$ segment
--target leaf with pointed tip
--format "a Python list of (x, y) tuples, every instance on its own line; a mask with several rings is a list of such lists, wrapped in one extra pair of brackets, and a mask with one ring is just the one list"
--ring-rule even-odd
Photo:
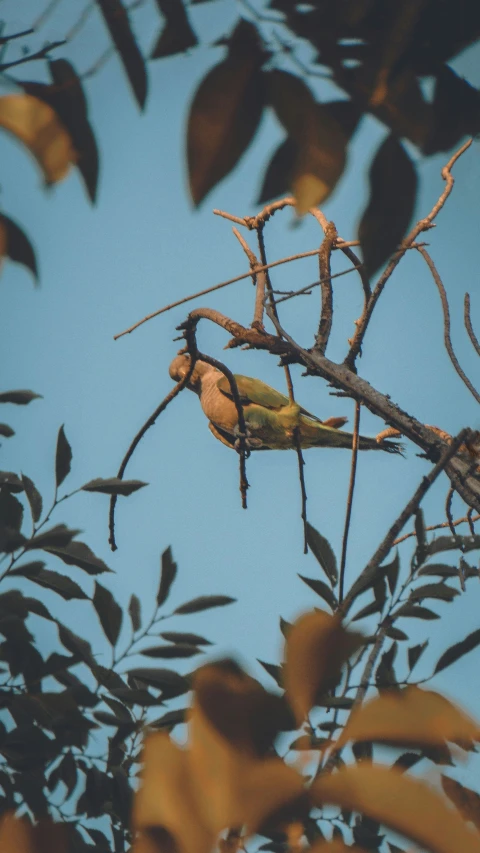
[(38, 283), (38, 270), (36, 258), (32, 245), (23, 231), (15, 222), (5, 215), (0, 214), (0, 257), (7, 257), (12, 261), (23, 264), (32, 272), (36, 283)]
[(21, 565), (13, 569), (9, 572), (9, 576), (16, 576), (31, 577), (37, 574), (45, 567), (45, 563), (42, 561), (33, 561), (28, 563)]
[(85, 543), (78, 541), (71, 541), (65, 545), (53, 545), (42, 546), (46, 550), (56, 556), (68, 565), (74, 565), (89, 573), (87, 574), (94, 575), (112, 571), (101, 559), (97, 557)]
[(99, 618), (101, 625), (106, 636), (112, 646), (116, 646), (121, 629), (123, 612), (121, 608), (115, 600), (111, 592), (96, 581), (93, 598), (93, 604)]
[(161, 575), (159, 589), (157, 595), (157, 604), (159, 608), (166, 600), (169, 594), (172, 585), (177, 573), (177, 564), (174, 562), (170, 545), (161, 555)]
[(452, 577), (458, 577), (458, 568), (444, 564), (428, 564), (419, 569), (418, 574), (419, 577), (425, 575), (429, 576)]
[(358, 231), (367, 276), (371, 277), (390, 257), (398, 248), (405, 234), (413, 213), (416, 195), (417, 179), (415, 167), (402, 144), (394, 135), (389, 135), (382, 144), (375, 155), (370, 171), (370, 196), (368, 205), (362, 216)]
[(200, 596), (187, 602), (179, 607), (173, 612), (176, 614), (181, 615), (199, 612), (208, 609), (216, 607), (223, 606), (236, 602), (236, 599), (223, 595), (207, 595), (203, 596)]
[(11, 133), (25, 145), (36, 159), (42, 170), (47, 184), (51, 184), (62, 180), (76, 160), (76, 153), (73, 147), (72, 140), (56, 112), (52, 107), (36, 97), (23, 93), (0, 96), (0, 126)]
[(186, 721), (187, 709), (177, 709), (166, 713), (161, 717), (148, 723), (150, 728), (163, 728), (165, 727), (172, 728), (176, 725), (184, 723)]
[(59, 524), (48, 530), (35, 536), (25, 544), (26, 550), (39, 549), (45, 550), (58, 549), (64, 549), (71, 545), (71, 541), (80, 531), (70, 529), (63, 524)]
[(183, 692), (187, 692), (189, 688), (187, 679), (176, 672), (171, 670), (159, 668), (152, 668), (138, 667), (128, 671), (128, 677), (133, 677), (142, 681), (148, 685), (161, 690), (168, 690), (172, 688), (184, 688)]
[(268, 663), (258, 659), (258, 661), (268, 674), (272, 677), (279, 687), (283, 687), (282, 678), (282, 667), (277, 665)]
[(45, 569), (39, 571), (29, 575), (30, 580), (45, 588), (49, 589), (57, 593), (66, 600), (77, 599), (86, 599), (88, 597), (78, 584), (70, 578), (51, 570)]
[(434, 670), (434, 674), (448, 667), (466, 654), (480, 645), (480, 628), (471, 633), (463, 640), (451, 646), (442, 654), (437, 663)]
[(195, 646), (190, 644), (184, 643), (182, 644), (178, 643), (176, 644), (172, 644), (149, 647), (145, 649), (141, 649), (139, 653), (146, 656), (156, 658), (167, 658), (171, 659), (176, 658), (184, 658), (193, 656), (202, 652), (202, 650)]
[(441, 582), (437, 583), (431, 583), (412, 589), (409, 597), (410, 601), (415, 601), (422, 600), (425, 598), (432, 598), (450, 602), (459, 594), (459, 590), (449, 586), (444, 583)]
[(17, 390), (0, 393), (0, 403), (12, 403), (18, 405), (27, 405), (35, 399), (41, 399), (42, 395), (37, 394), (29, 390)]
[(150, 55), (150, 59), (156, 59), (184, 52), (197, 45), (198, 40), (191, 26), (186, 9), (182, 0), (155, 0), (164, 19), (164, 24), (153, 49)]
[(43, 505), (41, 496), (32, 480), (22, 473), (21, 477), (24, 488), (30, 507), (32, 518), (35, 523), (38, 522), (42, 512), (42, 507)]
[(130, 600), (128, 609), (134, 633), (141, 629), (141, 606), (139, 598), (134, 594), (132, 594)]
[(58, 622), (57, 622), (59, 638), (65, 648), (79, 659), (85, 661), (88, 665), (95, 664), (95, 661), (92, 652), (90, 643), (77, 635), (67, 627)]
[(0, 423), (0, 436), (2, 436), (6, 438), (12, 437), (15, 433), (15, 432), (9, 425), (2, 423)]
[(398, 551), (397, 551), (393, 559), (390, 563), (386, 565), (381, 567), (387, 579), (388, 584), (391, 595), (393, 595), (395, 591), (398, 580), (399, 573), (400, 567), (400, 561)]
[(211, 645), (211, 642), (203, 637), (194, 633), (187, 632), (168, 631), (160, 633), (161, 637), (169, 642), (176, 643), (184, 643), (197, 646), (200, 645)]
[(425, 620), (432, 620), (440, 618), (438, 614), (425, 607), (412, 604), (408, 602), (400, 607), (393, 615), (394, 618), (405, 617), (417, 618)]
[(334, 612), (338, 605), (337, 598), (329, 586), (319, 579), (309, 578), (299, 574), (300, 579), (304, 582), (331, 607)]
[(338, 580), (338, 573), (336, 557), (330, 544), (327, 539), (320, 534), (311, 524), (307, 522), (307, 543), (313, 554), (329, 580), (332, 586), (335, 586)]
[(461, 550), (465, 553), (471, 550), (476, 550), (480, 549), (480, 535), (467, 535), (463, 536), (441, 536), (434, 539), (428, 544), (427, 551), (430, 556), (444, 551), (453, 550)]
[(136, 480), (123, 480), (115, 477), (106, 479), (101, 478), (97, 478), (88, 482), (80, 488), (84, 491), (91, 492), (96, 492), (111, 495), (115, 495), (128, 496), (148, 484), (142, 481)]
[(97, 0), (99, 7), (118, 53), (138, 104), (143, 110), (147, 93), (147, 78), (145, 62), (137, 44), (130, 25), (127, 11), (120, 0)]
[(379, 612), (383, 609), (381, 603), (382, 602), (375, 600), (361, 609), (358, 613), (353, 616), (351, 621), (357, 621), (375, 613)]
[(56, 482), (57, 488), (64, 480), (69, 473), (71, 469), (72, 451), (69, 443), (65, 435), (63, 424), (59, 429), (56, 449), (55, 468)]
[(6, 487), (4, 488), (10, 492), (20, 493), (24, 491), (24, 486), (21, 480), (14, 472), (4, 471), (0, 471), (0, 487)]
[(421, 565), (425, 560), (427, 553), (427, 542), (425, 524), (423, 512), (421, 508), (418, 508), (415, 513), (415, 517), (414, 526), (417, 543), (415, 554), (415, 559), (416, 565)]
[(445, 793), (458, 810), (466, 822), (471, 821), (480, 832), (480, 795), (471, 789), (464, 786), (457, 781), (449, 777), (442, 775), (441, 778), (442, 786)]
[(261, 70), (265, 55), (262, 48), (257, 30), (252, 23), (242, 20), (229, 40), (229, 51), (226, 59), (213, 68), (202, 81), (194, 96), (188, 119), (187, 142), (187, 154), (190, 190), (195, 205), (199, 205), (208, 193), (234, 168), (254, 137), (260, 122), (265, 105), (264, 79)]
[(424, 642), (408, 648), (408, 664), (410, 672), (412, 671), (418, 661), (420, 657), (428, 646), (428, 639)]

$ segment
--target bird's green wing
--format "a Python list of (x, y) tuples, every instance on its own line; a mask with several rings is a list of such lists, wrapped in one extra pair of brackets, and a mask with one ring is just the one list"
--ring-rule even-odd
[[(289, 405), (289, 398), (275, 389), (258, 379), (241, 375), (234, 374), (237, 385), (241, 401), (243, 405), (254, 404), (259, 405), (272, 410), (279, 410)], [(229, 381), (223, 374), (216, 383), (219, 390), (231, 399), (233, 399)], [(304, 415), (316, 421), (321, 423), (321, 420), (300, 406), (300, 412)]]

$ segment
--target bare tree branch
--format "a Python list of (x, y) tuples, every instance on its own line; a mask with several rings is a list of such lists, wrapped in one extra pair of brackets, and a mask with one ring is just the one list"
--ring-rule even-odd
[(464, 302), (464, 318), (465, 326), (471, 342), (476, 352), (480, 357), (480, 343), (474, 332), (471, 320), (470, 309), (470, 295), (466, 292)]

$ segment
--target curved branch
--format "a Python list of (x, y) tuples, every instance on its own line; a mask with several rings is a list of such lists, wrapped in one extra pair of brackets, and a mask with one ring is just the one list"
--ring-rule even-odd
[(471, 320), (470, 311), (470, 295), (466, 292), (464, 302), (464, 320), (465, 326), (471, 342), (476, 352), (480, 357), (480, 343), (474, 332)]

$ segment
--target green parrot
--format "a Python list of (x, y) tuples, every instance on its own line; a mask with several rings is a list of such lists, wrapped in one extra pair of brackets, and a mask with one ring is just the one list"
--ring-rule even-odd
[[(347, 418), (331, 418), (323, 422), (298, 404), (290, 402), (287, 397), (260, 380), (240, 375), (235, 376), (246, 423), (248, 443), (251, 450), (296, 449), (294, 431), (297, 427), (302, 449), (313, 447), (335, 447), (352, 448), (353, 435), (340, 429), (346, 422)], [(209, 428), (215, 437), (230, 448), (237, 448), (239, 435), (237, 410), (233, 399), (229, 382), (221, 371), (201, 360), (197, 360), (188, 387), (198, 395), (203, 411), (209, 421)], [(402, 446), (394, 442), (359, 436), (359, 450), (377, 449), (395, 453), (402, 453)], [(172, 379), (179, 382), (188, 372), (190, 361), (188, 354), (177, 355), (170, 365), (169, 372)]]

